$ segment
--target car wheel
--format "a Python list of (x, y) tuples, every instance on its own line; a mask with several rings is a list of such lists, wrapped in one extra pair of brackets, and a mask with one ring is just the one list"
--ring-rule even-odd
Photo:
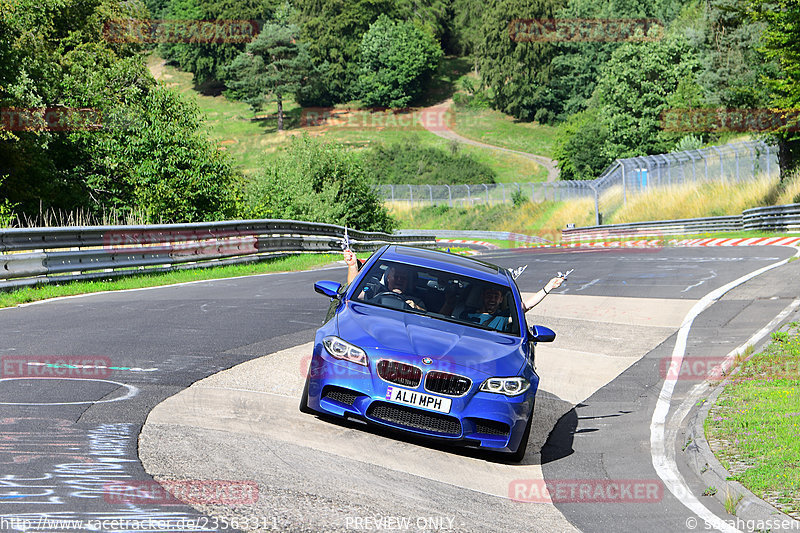
[(528, 422), (524, 431), (522, 438), (518, 447), (517, 451), (512, 453), (509, 457), (512, 462), (521, 462), (526, 454), (528, 442), (533, 420), (534, 409), (532, 408), (529, 418)]
[(308, 406), (308, 392), (309, 388), (310, 376), (307, 376), (301, 397), (300, 401), (299, 410), (304, 413), (309, 414), (316, 414), (316, 412)]

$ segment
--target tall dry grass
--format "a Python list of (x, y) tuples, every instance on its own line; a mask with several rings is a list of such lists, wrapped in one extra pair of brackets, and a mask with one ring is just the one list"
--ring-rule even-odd
[(779, 192), (776, 202), (776, 205), (780, 205), (794, 203), (800, 203), (800, 168), (792, 174), (783, 179), (783, 184), (782, 191)]
[(609, 216), (607, 223), (624, 223), (642, 221), (695, 218), (713, 216), (736, 215), (749, 208), (772, 204), (791, 193), (782, 191), (777, 175), (769, 175), (753, 181), (741, 183), (714, 182), (706, 183), (693, 183), (655, 189), (628, 198), (622, 205)]
[(33, 215), (15, 213), (8, 221), (5, 227), (16, 228), (93, 226), (102, 225), (141, 225), (151, 223), (146, 213), (135, 211), (121, 211), (114, 208), (97, 213), (93, 213), (84, 209), (78, 209), (70, 211), (51, 209), (43, 210)]
[[(653, 189), (646, 193), (624, 198), (621, 186), (612, 188), (602, 195), (599, 202), (604, 224), (657, 220), (666, 220), (740, 214), (743, 210), (754, 207), (792, 203), (800, 203), (800, 171), (780, 181), (776, 175), (762, 177), (758, 180), (740, 183), (699, 183)], [(525, 203), (517, 207), (505, 204), (467, 208), (461, 207), (434, 212), (429, 208), (411, 207), (406, 203), (396, 203), (390, 211), (403, 228), (419, 228), (476, 229), (514, 232), (540, 236), (549, 240), (559, 240), (562, 229), (571, 223), (578, 227), (596, 225), (595, 206), (592, 198), (562, 202)]]

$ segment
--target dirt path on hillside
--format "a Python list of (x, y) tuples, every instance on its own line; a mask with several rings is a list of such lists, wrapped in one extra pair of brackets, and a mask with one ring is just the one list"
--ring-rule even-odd
[(451, 98), (436, 105), (421, 109), (420, 117), (424, 117), (421, 121), (424, 128), (434, 134), (443, 138), (478, 147), (502, 151), (523, 156), (544, 166), (547, 170), (548, 174), (547, 181), (552, 182), (557, 180), (559, 175), (559, 171), (554, 160), (548, 158), (543, 156), (492, 145), (464, 137), (451, 129), (444, 118), (453, 102)]

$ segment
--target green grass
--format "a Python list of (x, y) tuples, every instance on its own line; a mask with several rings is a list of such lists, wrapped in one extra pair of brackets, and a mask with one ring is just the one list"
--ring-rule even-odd
[(800, 517), (800, 365), (800, 337), (798, 333), (799, 324), (795, 322), (788, 333), (773, 334), (773, 342), (762, 352), (755, 355), (741, 365), (739, 373), (733, 375), (704, 423), (706, 436), (720, 461), (732, 474), (731, 479), (739, 481), (751, 491), (794, 517)]
[[(245, 173), (251, 173), (257, 169), (264, 154), (272, 152), (287, 141), (287, 133), (277, 134), (277, 104), (270, 104), (258, 115), (259, 119), (255, 119), (253, 112), (248, 104), (228, 99), (223, 96), (210, 96), (204, 95), (195, 90), (191, 73), (181, 71), (169, 64), (159, 68), (156, 78), (189, 98), (193, 98), (206, 119), (206, 126), (210, 138), (220, 143), (220, 147), (232, 155)], [(297, 126), (300, 122), (301, 109), (293, 100), (284, 101), (285, 126), (289, 129)], [(153, 69), (162, 62), (160, 57), (153, 55), (148, 58), (148, 66)]]
[(529, 122), (521, 122), (496, 110), (470, 110), (453, 106), (454, 116), (452, 129), (463, 136), (489, 144), (552, 158), (556, 127)]
[(46, 285), (24, 288), (8, 292), (0, 292), (0, 307), (9, 307), (30, 302), (65, 296), (108, 291), (160, 286), (203, 280), (218, 279), (274, 272), (283, 272), (305, 270), (326, 265), (342, 259), (341, 255), (323, 254), (298, 254), (261, 262), (190, 270), (178, 270), (165, 273), (158, 273), (107, 280), (72, 282), (61, 285)]
[[(432, 147), (450, 151), (452, 145), (451, 141), (437, 136), (426, 130), (417, 122), (410, 126), (401, 125), (395, 126), (399, 121), (389, 113), (361, 113), (353, 123), (366, 125), (362, 127), (334, 126), (311, 128), (306, 128), (311, 134), (320, 134), (326, 139), (353, 146), (357, 149), (371, 146), (377, 143), (388, 143), (411, 142), (420, 146)], [(544, 167), (522, 156), (461, 144), (457, 144), (459, 151), (470, 155), (477, 161), (493, 169), (497, 173), (496, 182), (501, 183), (520, 183), (545, 181), (548, 173)]]

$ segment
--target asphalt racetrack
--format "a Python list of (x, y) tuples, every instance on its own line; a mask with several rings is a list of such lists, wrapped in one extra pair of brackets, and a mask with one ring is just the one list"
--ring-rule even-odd
[[(558, 271), (574, 270), (566, 284), (528, 314), (528, 323), (549, 326), (558, 333), (555, 343), (537, 346), (537, 365), (541, 381), (528, 453), (522, 464), (510, 464), (497, 457), (406, 438), (350, 423), (338, 423), (299, 413), (297, 406), (314, 332), (324, 318), (329, 301), (312, 290), (315, 280), (345, 280), (343, 266), (308, 272), (266, 275), (68, 298), (0, 310), (0, 531), (379, 531), (702, 531), (709, 516), (730, 517), (715, 499), (700, 499), (703, 508), (685, 506), (676, 485), (699, 496), (705, 487), (679, 459), (680, 443), (652, 437), (658, 403), (682, 324), (686, 326), (685, 360), (705, 361), (727, 355), (794, 302), (800, 282), (800, 261), (781, 265), (731, 289), (700, 312), (688, 328), (684, 320), (708, 294), (745, 275), (793, 256), (797, 250), (783, 247), (614, 249), (610, 250), (558, 249), (497, 250), (481, 257), (506, 267), (530, 266), (518, 280), (522, 292), (533, 293)], [(222, 481), (239, 490), (223, 504), (199, 495), (188, 506), (154, 490), (153, 478), (193, 489)], [(677, 379), (667, 401), (666, 436), (671, 436), (671, 416), (701, 378), (689, 374)], [(664, 456), (676, 456), (677, 484), (654, 466)], [(623, 498), (610, 494), (609, 487), (624, 490)], [(593, 492), (574, 492), (578, 481)], [(138, 492), (119, 492), (119, 487), (138, 488)]]

